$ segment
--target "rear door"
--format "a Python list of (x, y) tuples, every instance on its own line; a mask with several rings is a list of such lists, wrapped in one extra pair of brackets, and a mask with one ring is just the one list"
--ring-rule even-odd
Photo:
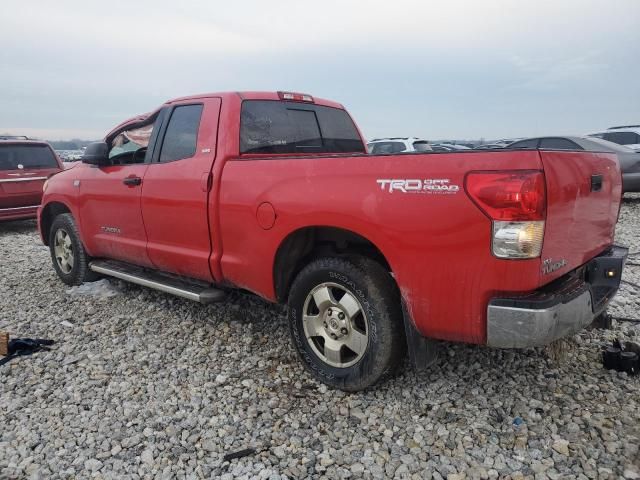
[(148, 240), (147, 253), (150, 260), (157, 269), (207, 281), (214, 281), (209, 266), (209, 259), (212, 249), (208, 218), (208, 198), (212, 182), (211, 171), (215, 159), (218, 123), (221, 102), (220, 98), (206, 98), (199, 100), (173, 105), (167, 111), (165, 120), (154, 147), (153, 158), (145, 175), (142, 188), (142, 212)]
[(37, 206), (41, 203), (43, 185), (44, 181), (51, 175), (60, 171), (60, 167), (53, 151), (47, 144), (29, 143), (4, 143), (0, 144), (0, 209), (8, 209)]
[(541, 150), (540, 154), (544, 169), (547, 192), (547, 216), (542, 256), (541, 283), (547, 283), (565, 273), (582, 265), (613, 243), (615, 226), (621, 199), (621, 175), (616, 155), (612, 153), (547, 151)]

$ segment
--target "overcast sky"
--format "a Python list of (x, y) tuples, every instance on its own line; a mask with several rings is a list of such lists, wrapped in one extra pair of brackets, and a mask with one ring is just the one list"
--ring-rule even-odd
[(347, 1), (280, 1), (146, 0), (142, 1), (32, 0), (3, 0), (0, 21), (0, 131), (38, 136), (50, 139), (101, 138), (113, 125), (136, 114), (151, 110), (168, 99), (194, 93), (233, 90), (294, 90), (339, 101), (351, 111), (367, 137), (412, 135), (427, 138), (496, 138), (548, 134), (583, 133), (625, 123), (640, 123), (640, 0), (587, 0)]

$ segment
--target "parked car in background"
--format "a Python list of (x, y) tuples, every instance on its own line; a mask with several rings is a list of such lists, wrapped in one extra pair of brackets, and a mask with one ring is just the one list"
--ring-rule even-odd
[(431, 144), (426, 140), (415, 137), (390, 137), (388, 138), (374, 139), (367, 144), (369, 154), (386, 154), (409, 152), (419, 152), (432, 151)]
[(34, 218), (41, 201), (43, 190), (43, 185), (47, 178), (63, 169), (61, 163), (50, 146), (46, 142), (31, 140), (26, 137), (0, 136), (0, 221)]
[(626, 126), (611, 127), (605, 131), (590, 134), (587, 136), (600, 138), (620, 145), (623, 145), (635, 151), (640, 151), (640, 125), (630, 125)]
[(616, 153), (619, 161), (622, 174), (623, 186), (623, 193), (632, 192), (640, 192), (640, 153), (622, 145), (596, 137), (586, 136), (565, 136), (563, 137), (543, 137), (526, 139), (512, 143), (506, 148), (511, 149), (535, 149), (566, 150)]

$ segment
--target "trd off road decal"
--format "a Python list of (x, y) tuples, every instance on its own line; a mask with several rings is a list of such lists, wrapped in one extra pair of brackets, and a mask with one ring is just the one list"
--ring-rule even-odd
[(450, 179), (378, 179), (376, 180), (382, 190), (391, 193), (395, 192), (406, 193), (433, 194), (454, 194), (458, 193), (460, 189), (459, 185), (451, 183)]

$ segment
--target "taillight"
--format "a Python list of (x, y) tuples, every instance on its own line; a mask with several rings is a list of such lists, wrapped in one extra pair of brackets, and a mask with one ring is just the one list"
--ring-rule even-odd
[(474, 172), (467, 175), (465, 187), (468, 193), (482, 211), (495, 220), (541, 220), (545, 218), (546, 205), (544, 177), (541, 171), (508, 171), (504, 172)]
[(467, 175), (465, 182), (465, 189), (474, 202), (492, 221), (492, 251), (495, 256), (501, 258), (535, 258), (540, 256), (543, 242), (546, 211), (546, 192), (543, 172), (537, 171), (501, 171), (499, 172), (473, 172)]
[(307, 102), (312, 103), (315, 101), (311, 95), (291, 92), (286, 92), (278, 91), (278, 95), (281, 100), (285, 100), (303, 102)]

